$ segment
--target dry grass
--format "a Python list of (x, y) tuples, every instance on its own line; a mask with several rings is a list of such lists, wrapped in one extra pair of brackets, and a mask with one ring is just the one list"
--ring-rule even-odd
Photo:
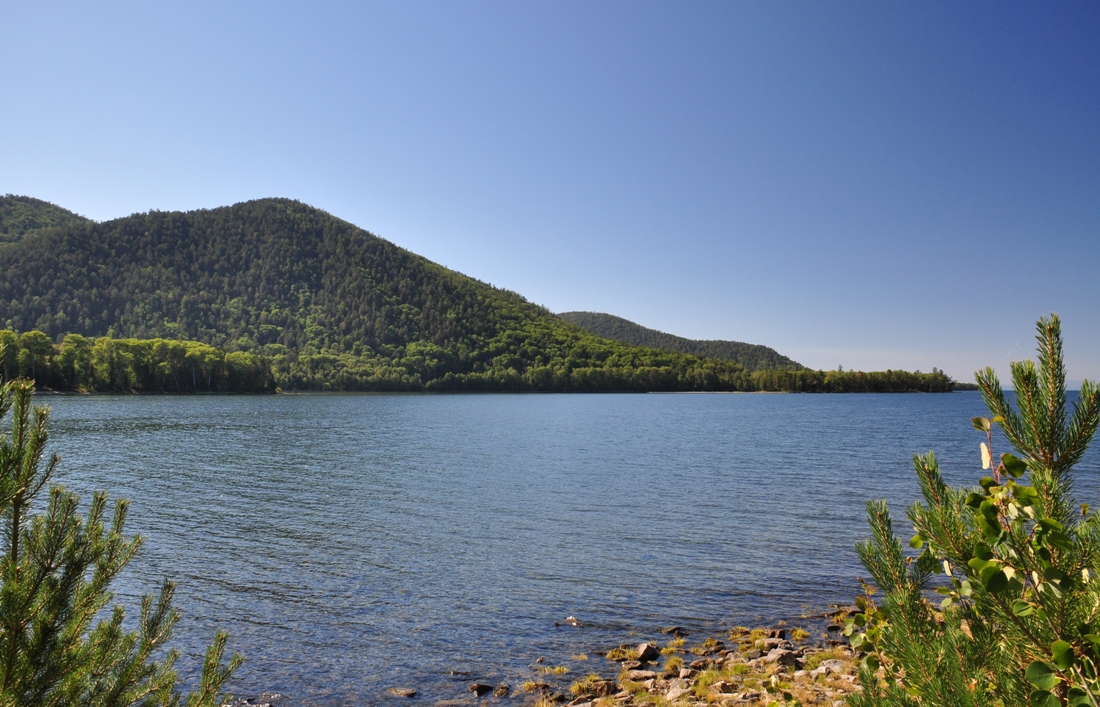
[(624, 645), (610, 650), (605, 654), (608, 660), (619, 662), (632, 658), (635, 654), (636, 649), (633, 647)]
[(841, 647), (837, 647), (813, 653), (806, 656), (806, 661), (803, 667), (807, 671), (815, 669), (825, 660), (836, 659), (847, 661), (851, 660), (847, 651)]
[(575, 697), (585, 696), (591, 693), (594, 684), (602, 679), (599, 675), (592, 673), (587, 675), (583, 678), (574, 682), (569, 689), (570, 693)]

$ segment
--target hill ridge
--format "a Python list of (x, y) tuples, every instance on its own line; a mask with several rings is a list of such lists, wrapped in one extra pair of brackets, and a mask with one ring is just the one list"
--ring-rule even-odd
[[(26, 333), (38, 330), (57, 343), (67, 336), (191, 340), (232, 352), (246, 352), (269, 361), (276, 384), (286, 390), (448, 391), (548, 391), (950, 390), (947, 378), (896, 372), (840, 377), (832, 373), (776, 370), (750, 371), (740, 363), (626, 344), (596, 335), (555, 316), (517, 293), (497, 288), (433, 262), (324, 211), (292, 199), (270, 198), (193, 211), (150, 211), (99, 223), (33, 204), (40, 212), (61, 218), (62, 223), (33, 229), (7, 224), (10, 233), (23, 229), (18, 240), (0, 245), (0, 329)], [(19, 336), (20, 350), (9, 347), (8, 355), (31, 355)]]
[(91, 221), (91, 220), (49, 202), (32, 197), (8, 194), (0, 196), (0, 243), (19, 242), (25, 235), (42, 229), (69, 225)]
[(599, 312), (573, 311), (561, 313), (556, 316), (600, 336), (632, 345), (643, 346), (721, 360), (728, 360), (738, 362), (749, 370), (789, 369), (794, 370), (803, 369), (802, 365), (764, 345), (722, 340), (694, 340), (649, 328), (618, 316)]
[(401, 390), (664, 390), (735, 389), (741, 366), (633, 347), (600, 338), (569, 325), (516, 293), (498, 289), (435, 263), (323, 211), (291, 199), (269, 198), (192, 211), (148, 211), (99, 223), (85, 220), (42, 230), (0, 249), (0, 327), (18, 331), (41, 330), (54, 340), (63, 335), (188, 339), (270, 357), (281, 387), (296, 389)]

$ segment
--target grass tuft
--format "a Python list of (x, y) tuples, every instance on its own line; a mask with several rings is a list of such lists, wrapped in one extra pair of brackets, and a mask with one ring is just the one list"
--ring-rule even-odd
[(630, 659), (634, 654), (634, 648), (626, 645), (609, 650), (606, 654), (607, 659), (612, 661), (621, 662)]
[(683, 659), (679, 656), (674, 655), (667, 658), (664, 663), (663, 669), (666, 675), (677, 675), (679, 671), (684, 665)]
[(600, 676), (594, 673), (590, 673), (583, 678), (574, 682), (570, 687), (570, 692), (574, 697), (578, 697), (588, 695), (592, 692), (593, 685), (601, 680)]

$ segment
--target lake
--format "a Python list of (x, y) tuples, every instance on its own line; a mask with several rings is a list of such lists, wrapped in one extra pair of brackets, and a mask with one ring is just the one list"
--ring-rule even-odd
[[(864, 506), (867, 499), (889, 499), (900, 534), (912, 534), (903, 507), (919, 494), (909, 457), (934, 448), (951, 483), (974, 484), (981, 475), (978, 445), (983, 438), (969, 422), (986, 411), (977, 392), (931, 395), (308, 395), (196, 397), (104, 396), (39, 397), (53, 408), (52, 449), (64, 458), (55, 480), (86, 495), (96, 488), (133, 501), (128, 529), (148, 539), (118, 587), (117, 598), (136, 613), (136, 597), (155, 590), (165, 576), (179, 582), (176, 605), (185, 613), (175, 635), (183, 677), (192, 681), (203, 649), (219, 626), (231, 632), (230, 646), (248, 657), (229, 688), (236, 694), (282, 691), (301, 705), (372, 705), (387, 700), (386, 688), (405, 686), (421, 690), (414, 704), (463, 697), (470, 681), (521, 683), (537, 658), (586, 671), (609, 665), (596, 657), (589, 667), (569, 662), (571, 655), (650, 637), (672, 624), (701, 635), (737, 625), (760, 625), (851, 602), (863, 572), (852, 546), (867, 535)], [(1098, 454), (1094, 451), (1084, 460), (1078, 493), (1095, 500)], [(556, 625), (572, 614), (583, 626)]]

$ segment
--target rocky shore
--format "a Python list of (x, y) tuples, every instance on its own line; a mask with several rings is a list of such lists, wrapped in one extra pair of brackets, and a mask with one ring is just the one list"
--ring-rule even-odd
[[(740, 626), (720, 635), (690, 640), (676, 627), (665, 629), (664, 638), (570, 656), (570, 668), (541, 658), (530, 666), (530, 678), (518, 684), (470, 682), (466, 697), (425, 702), (435, 707), (501, 707), (515, 704), (536, 707), (765, 707), (771, 703), (844, 707), (847, 695), (858, 690), (858, 658), (838, 633), (851, 608), (842, 608), (789, 625), (751, 629)], [(293, 707), (296, 703), (285, 696), (268, 693), (257, 697), (237, 699), (222, 707)], [(386, 689), (385, 696), (414, 705), (423, 698), (415, 687), (393, 686)], [(584, 665), (584, 674), (578, 675), (577, 666)]]
[(567, 707), (729, 707), (736, 705), (766, 705), (773, 702), (842, 707), (848, 694), (858, 690), (858, 660), (846, 642), (835, 637), (847, 610), (842, 609), (825, 616), (830, 620), (826, 630), (814, 636), (808, 628), (784, 626), (754, 629), (734, 628), (727, 635), (690, 643), (673, 628), (667, 640), (620, 646), (602, 654), (603, 660), (619, 666), (613, 678), (598, 669), (565, 685), (564, 680), (553, 680), (555, 669), (535, 667), (537, 677), (519, 687), (537, 707), (560, 705)]

